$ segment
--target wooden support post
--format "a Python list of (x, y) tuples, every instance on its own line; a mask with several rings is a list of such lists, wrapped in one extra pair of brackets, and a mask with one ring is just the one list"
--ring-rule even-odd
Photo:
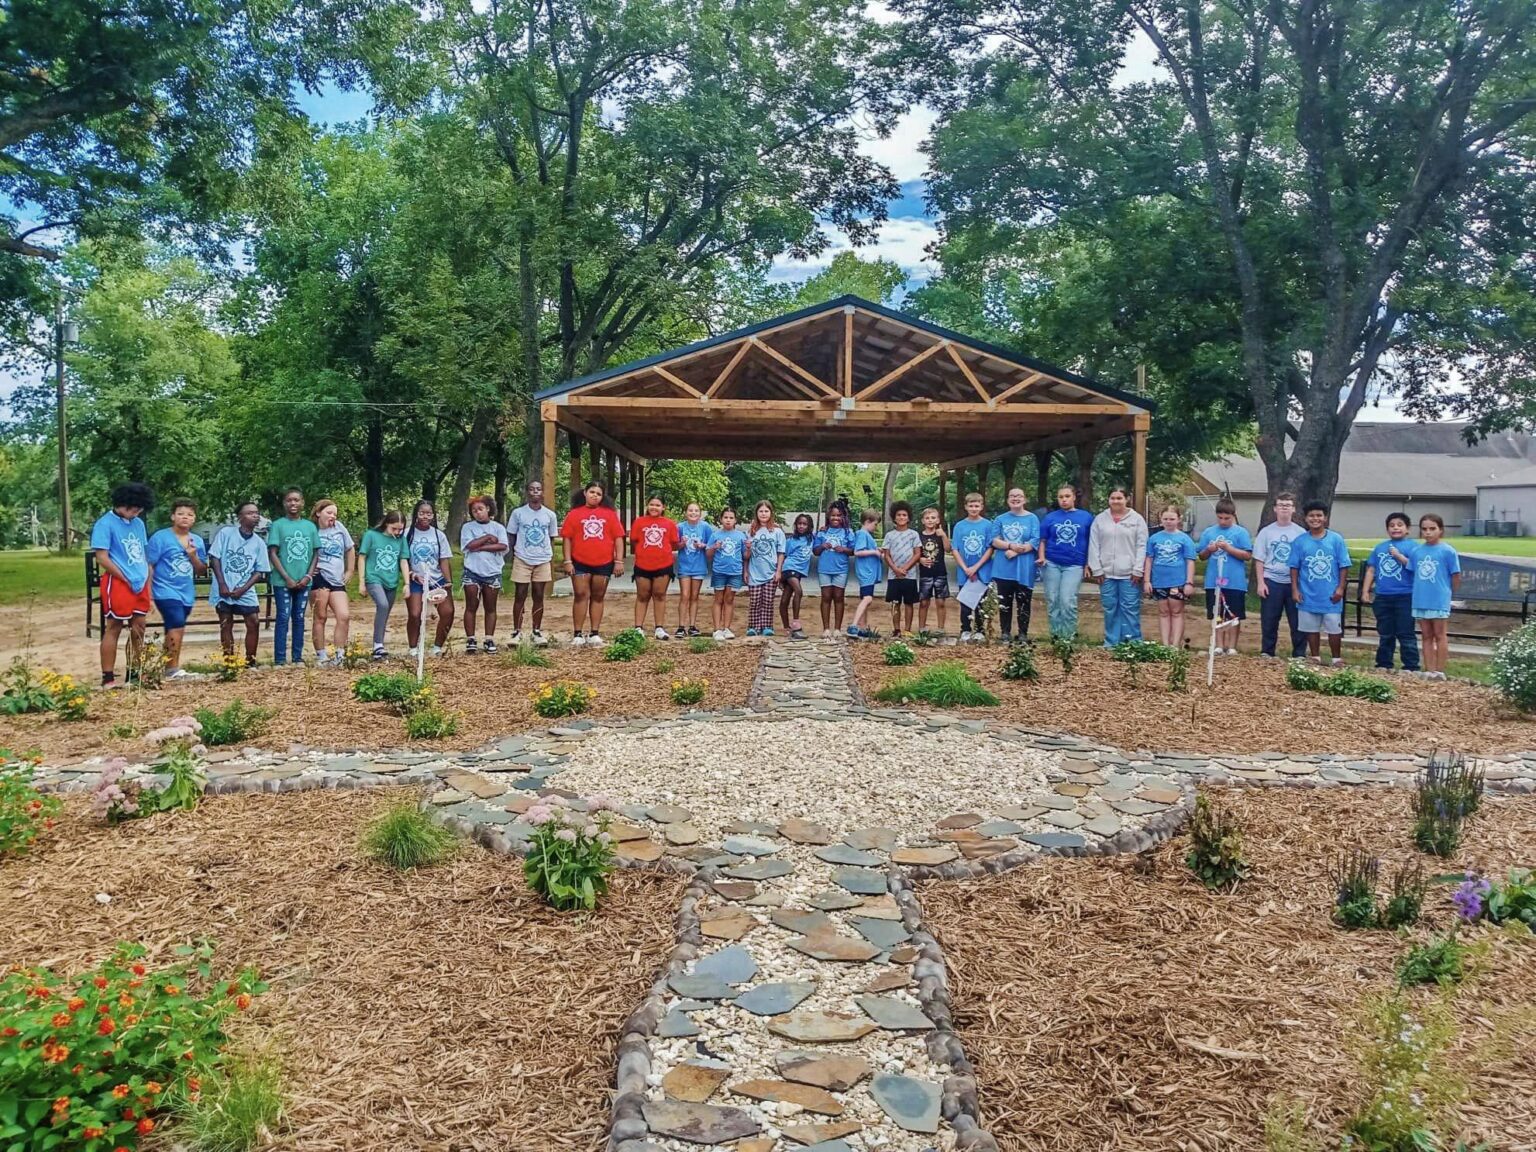
[(854, 310), (853, 306), (845, 306), (844, 313), (843, 339), (841, 352), (842, 372), (842, 394), (846, 397), (853, 396), (853, 350), (854, 334), (853, 330)]
[(610, 449), (605, 451), (605, 478), (606, 490), (610, 498), (614, 498), (617, 491), (616, 476), (616, 457), (614, 452)]
[(1054, 453), (1047, 451), (1034, 453), (1037, 476), (1036, 475), (1036, 487), (1037, 507), (1049, 509), (1053, 507), (1052, 494), (1049, 490), (1050, 470)]
[(621, 458), (618, 463), (618, 477), (615, 502), (621, 521), (627, 531), (624, 546), (624, 554), (628, 555), (628, 546), (627, 529), (632, 519), (630, 503), (630, 462)]
[(956, 524), (965, 517), (964, 502), (966, 483), (966, 476), (964, 468), (956, 470), (955, 475), (956, 482), (955, 503), (955, 514), (951, 523)]
[(987, 486), (989, 463), (982, 463), (977, 466), (977, 477), (978, 481), (977, 490), (983, 497), (984, 508), (983, 515), (987, 515), (986, 508), (990, 503)]
[(1092, 512), (1093, 496), (1093, 469), (1098, 443), (1088, 442), (1077, 446), (1077, 480), (1078, 496), (1077, 507)]
[(552, 419), (545, 417), (542, 421), (543, 440), (542, 447), (542, 466), (540, 479), (543, 487), (545, 501), (552, 501), (556, 499), (556, 481), (559, 427)]
[(1147, 511), (1145, 504), (1147, 495), (1146, 488), (1146, 455), (1147, 433), (1146, 429), (1139, 429), (1132, 434), (1133, 456), (1133, 477), (1132, 481), (1133, 491), (1133, 507), (1145, 516)]
[(1001, 463), (1004, 485), (1004, 495), (1006, 500), (1007, 493), (1014, 485), (1014, 475), (1018, 461), (1018, 457), (1010, 457), (1004, 459)]

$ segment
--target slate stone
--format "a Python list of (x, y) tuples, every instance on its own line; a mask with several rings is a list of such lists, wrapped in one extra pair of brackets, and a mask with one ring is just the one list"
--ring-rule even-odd
[(862, 901), (857, 897), (841, 891), (826, 890), (808, 899), (807, 903), (813, 907), (828, 912), (842, 910), (861, 906)]
[(983, 818), (978, 813), (957, 813), (940, 819), (937, 823), (938, 828), (946, 830), (953, 830), (970, 828), (981, 823)]
[(782, 891), (769, 889), (762, 892), (746, 901), (746, 905), (761, 907), (780, 907), (784, 904), (785, 896)]
[(910, 1077), (892, 1074), (881, 1074), (874, 1077), (870, 1086), (870, 1093), (884, 1112), (900, 1127), (906, 1130), (921, 1133), (936, 1133), (938, 1129), (941, 1095), (939, 1084)]
[(608, 828), (610, 835), (617, 841), (621, 843), (636, 840), (644, 840), (649, 838), (648, 829), (621, 821), (612, 821)]
[(1075, 829), (1085, 824), (1085, 818), (1076, 811), (1069, 812), (1060, 811), (1058, 812), (1048, 812), (1042, 817), (1042, 821), (1059, 828), (1068, 829)]
[(669, 823), (664, 825), (663, 833), (667, 842), (674, 845), (684, 846), (697, 844), (700, 838), (699, 830), (693, 825), (688, 823)]
[(1075, 809), (1076, 805), (1075, 801), (1069, 797), (1054, 795), (1043, 795), (1032, 798), (1031, 805), (1040, 808), (1058, 811), (1070, 811)]
[(884, 863), (882, 857), (874, 852), (858, 850), (843, 844), (836, 844), (816, 849), (814, 855), (819, 859), (832, 864), (865, 867), (878, 867)]
[(648, 839), (622, 842), (616, 845), (615, 852), (617, 857), (644, 862), (650, 862), (660, 859), (663, 854), (663, 849), (661, 845)]
[(677, 1008), (673, 1008), (664, 1016), (658, 1027), (658, 1036), (665, 1038), (678, 1038), (698, 1036), (701, 1030), (684, 1012)]
[(688, 809), (669, 804), (661, 804), (649, 807), (645, 811), (647, 818), (662, 824), (683, 823), (692, 821), (693, 815)]
[(777, 830), (781, 836), (797, 844), (816, 845), (832, 844), (836, 835), (825, 825), (801, 818), (792, 818), (779, 825)]
[(1082, 837), (1076, 834), (1061, 832), (1045, 832), (1043, 833), (1026, 833), (1021, 837), (1024, 841), (1043, 848), (1072, 848), (1083, 847), (1086, 843)]
[(1129, 815), (1137, 816), (1154, 814), (1166, 810), (1167, 805), (1148, 802), (1143, 800), (1133, 798), (1131, 799), (1112, 802), (1111, 806), (1117, 811)]
[(666, 1100), (643, 1102), (642, 1115), (653, 1134), (708, 1145), (717, 1145), (755, 1135), (761, 1128), (748, 1112), (739, 1108)]
[(972, 843), (962, 844), (961, 851), (964, 857), (969, 860), (983, 859), (1003, 854), (1018, 847), (1018, 841), (1012, 838), (999, 838)]
[(1046, 809), (1038, 805), (1030, 805), (1026, 806), (1011, 806), (998, 809), (998, 816), (1016, 821), (1026, 821), (1034, 819), (1041, 815)]
[(858, 850), (890, 852), (896, 845), (898, 838), (897, 829), (881, 826), (872, 826), (853, 830), (843, 837), (843, 843)]
[(887, 881), (883, 873), (867, 869), (848, 867), (835, 868), (832, 874), (833, 882), (847, 891), (856, 895), (877, 895), (887, 891)]
[(805, 934), (835, 930), (834, 924), (824, 912), (784, 908), (771, 913), (771, 923), (792, 933)]
[(780, 1130), (784, 1137), (796, 1144), (805, 1146), (805, 1152), (818, 1148), (822, 1152), (842, 1152), (848, 1150), (855, 1152), (841, 1137), (859, 1132), (864, 1125), (855, 1121), (832, 1121), (826, 1122), (786, 1126)]
[(875, 919), (900, 921), (903, 915), (894, 900), (889, 894), (865, 898), (858, 908), (857, 915)]
[(532, 775), (518, 778), (511, 783), (512, 788), (525, 791), (536, 791), (544, 786), (543, 780), (539, 777), (531, 776)]
[(1086, 831), (1101, 837), (1108, 837), (1117, 834), (1121, 828), (1121, 820), (1116, 816), (1111, 814), (1098, 816), (1090, 820), (1083, 826)]
[(811, 1085), (783, 1080), (773, 1080), (764, 1078), (735, 1083), (728, 1088), (731, 1093), (762, 1101), (785, 1102), (795, 1104), (808, 1111), (831, 1116), (841, 1115), (846, 1106), (828, 1091)]
[(1087, 796), (1091, 790), (1086, 782), (1069, 782), (1056, 784), (1052, 791), (1058, 795), (1075, 798), (1081, 798)]
[(875, 1026), (865, 1017), (838, 1012), (809, 1010), (801, 1010), (771, 1019), (768, 1026), (770, 1032), (798, 1043), (827, 1043), (857, 1040), (876, 1030)]
[(701, 958), (694, 964), (694, 975), (714, 976), (728, 984), (744, 983), (751, 980), (758, 971), (757, 963), (745, 948), (733, 944)]
[(758, 926), (754, 916), (741, 909), (732, 909), (723, 914), (701, 919), (700, 930), (703, 935), (715, 939), (738, 940)]
[(668, 1098), (691, 1103), (704, 1103), (731, 1074), (729, 1067), (719, 1063), (704, 1064), (689, 1062), (673, 1068), (662, 1079), (661, 1087)]
[(884, 919), (855, 916), (850, 916), (849, 923), (858, 933), (871, 943), (882, 949), (888, 949), (905, 942), (910, 938), (908, 933), (900, 923)]
[(718, 976), (677, 974), (668, 978), (668, 986), (680, 996), (700, 1000), (719, 1000), (730, 999), (736, 996), (738, 992)]
[(736, 1006), (756, 1015), (767, 1016), (777, 1016), (791, 1011), (814, 992), (815, 984), (808, 982), (773, 982), (756, 985), (740, 995), (733, 1002)]
[(774, 1054), (775, 1068), (783, 1078), (836, 1092), (846, 1092), (872, 1073), (872, 1068), (866, 1060), (857, 1056), (820, 1056), (812, 1052), (788, 1050)]
[(832, 962), (865, 962), (875, 958), (881, 949), (863, 940), (833, 932), (821, 932), (788, 940), (788, 946), (815, 959)]
[(951, 847), (905, 847), (894, 850), (891, 855), (891, 861), (899, 865), (916, 866), (933, 866), (957, 859), (958, 853)]
[(765, 840), (752, 836), (734, 835), (725, 837), (722, 847), (726, 853), (758, 857), (771, 855), (777, 851), (777, 846)]
[(863, 990), (867, 994), (876, 994), (895, 990), (909, 986), (911, 982), (911, 974), (901, 969), (894, 969), (883, 973), (870, 982)]
[(742, 864), (724, 868), (723, 873), (731, 878), (758, 881), (784, 876), (792, 872), (793, 868), (788, 862), (780, 860), (762, 860), (747, 864)]
[(855, 1003), (883, 1029), (895, 1031), (931, 1030), (935, 1025), (918, 1007), (905, 1001), (891, 997), (872, 995), (854, 996)]
[(1139, 799), (1155, 804), (1166, 805), (1177, 803), (1181, 797), (1181, 792), (1175, 788), (1149, 786), (1141, 789), (1137, 795)]
[(744, 881), (717, 881), (712, 884), (712, 889), (724, 899), (736, 901), (748, 900), (757, 895), (758, 891), (755, 884)]
[(723, 831), (728, 835), (743, 835), (757, 837), (769, 837), (777, 835), (777, 826), (759, 821), (741, 820), (734, 820), (723, 826)]
[(998, 819), (996, 820), (989, 820), (975, 826), (973, 830), (984, 836), (995, 837), (1013, 836), (1023, 831), (1023, 827), (1018, 823), (1007, 820)]
[(805, 1152), (858, 1152), (847, 1141), (840, 1139), (822, 1141), (815, 1144), (806, 1146)]

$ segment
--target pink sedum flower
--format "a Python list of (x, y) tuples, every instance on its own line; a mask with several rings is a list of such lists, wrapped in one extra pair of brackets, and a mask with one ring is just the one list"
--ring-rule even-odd
[(574, 829), (566, 827), (558, 830), (555, 834), (556, 838), (567, 843), (574, 843), (577, 839), (577, 835)]

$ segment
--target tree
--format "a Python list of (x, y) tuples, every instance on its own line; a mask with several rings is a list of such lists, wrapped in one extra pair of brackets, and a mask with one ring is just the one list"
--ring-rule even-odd
[[(900, 0), (913, 26), (932, 31), (936, 74), (968, 44), (985, 40), (997, 47), (973, 64), (937, 135), (933, 191), (950, 232), (1067, 227), (1060, 239), (1089, 236), (1127, 270), (1149, 251), (1143, 231), (1123, 235), (1097, 225), (1140, 203), (1165, 214), (1196, 260), (1217, 258), (1235, 306), (1225, 333), (1205, 333), (1212, 362), (1232, 361), (1229, 401), (1252, 411), (1271, 492), (1288, 487), (1309, 498), (1331, 496), (1348, 428), (1374, 390), (1397, 390), (1411, 411), (1430, 413), (1448, 404), (1492, 424), (1508, 418), (1479, 398), (1530, 394), (1536, 321), (1529, 303), (1536, 276), (1528, 241), (1536, 198), (1529, 176), (1536, 97), (1536, 43), (1529, 0), (1432, 0), (1418, 4), (1319, 4), (1312, 0), (1238, 0), (1234, 3), (1109, 0), (1084, 6), (1063, 0), (1022, 7), (995, 0)], [(1124, 84), (1118, 74), (1133, 35), (1151, 42), (1162, 71), (1151, 79)], [(1468, 395), (1448, 397), (1447, 381), (1460, 374)], [(1215, 317), (1207, 312), (1186, 330), (1195, 335)]]
[(681, 519), (688, 503), (697, 501), (707, 518), (714, 520), (728, 497), (728, 484), (724, 467), (717, 461), (689, 460), (664, 460), (654, 462), (646, 469), (646, 491), (643, 498), (660, 495), (673, 518)]

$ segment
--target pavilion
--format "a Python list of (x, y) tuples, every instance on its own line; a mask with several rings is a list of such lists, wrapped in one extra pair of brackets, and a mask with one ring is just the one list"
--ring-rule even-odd
[(557, 431), (564, 428), (570, 444), (570, 491), (582, 487), (582, 444), (587, 448), (587, 476), (604, 479), (625, 519), (639, 509), (646, 466), (651, 459), (900, 462), (935, 462), (940, 470), (940, 504), (952, 479), (958, 505), (971, 471), (983, 488), (990, 465), (998, 464), (1010, 485), (1019, 458), (1033, 457), (1042, 490), (1054, 450), (1075, 446), (1082, 476), (1099, 444), (1124, 435), (1132, 440), (1134, 508), (1145, 504), (1146, 436), (1155, 404), (1141, 397), (851, 295), (551, 387), (537, 394), (544, 428), (542, 480), (552, 497), (556, 490)]

